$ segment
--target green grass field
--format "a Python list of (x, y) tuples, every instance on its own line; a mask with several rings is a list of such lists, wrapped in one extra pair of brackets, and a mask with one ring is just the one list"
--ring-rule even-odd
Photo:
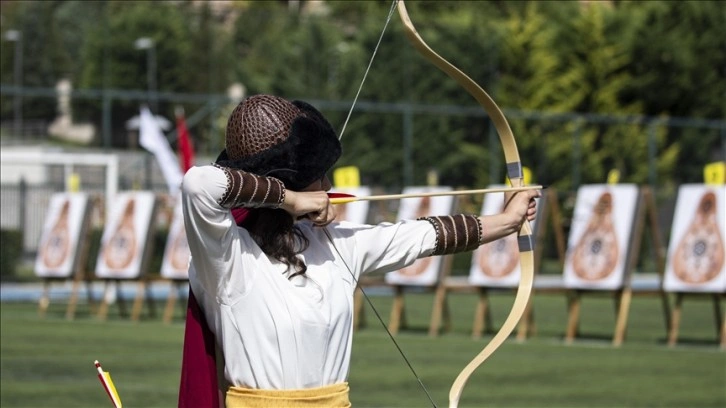
[[(698, 299), (685, 301), (680, 344), (672, 348), (665, 345), (665, 330), (659, 302), (656, 298), (635, 298), (630, 315), (628, 335), (622, 348), (613, 348), (610, 343), (614, 321), (612, 299), (586, 296), (582, 309), (581, 337), (571, 346), (562, 342), (566, 319), (564, 296), (538, 296), (534, 302), (537, 334), (522, 344), (510, 339), (470, 379), (463, 392), (460, 407), (726, 407), (726, 353), (717, 347), (712, 303)], [(146, 317), (136, 324), (120, 317), (113, 307), (108, 321), (102, 323), (81, 307), (75, 321), (64, 320), (65, 305), (53, 303), (46, 319), (39, 319), (35, 304), (5, 303), (1, 307), (0, 362), (0, 404), (3, 408), (20, 407), (111, 407), (110, 403), (97, 378), (93, 362), (97, 358), (111, 374), (126, 407), (176, 407), (183, 329), (180, 315), (173, 324), (163, 324), (159, 318)], [(396, 338), (439, 407), (448, 405), (448, 391), (457, 374), (483, 347), (491, 336), (472, 341), (470, 334), (476, 296), (461, 294), (449, 298), (454, 328), (435, 339), (425, 335), (432, 301), (430, 295), (407, 295), (409, 330), (401, 332)], [(356, 333), (350, 378), (352, 403), (357, 407), (425, 407), (431, 405), (373, 314), (367, 309), (367, 326)], [(502, 322), (511, 305), (512, 296), (502, 295), (492, 298), (494, 324)], [(387, 318), (390, 305), (390, 297), (373, 297), (376, 308)]]

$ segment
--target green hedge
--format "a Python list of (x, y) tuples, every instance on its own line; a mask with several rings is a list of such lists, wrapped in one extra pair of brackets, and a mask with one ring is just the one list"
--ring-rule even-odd
[(21, 231), (17, 230), (0, 230), (0, 280), (6, 281), (15, 279), (17, 272), (17, 268), (22, 258), (23, 244), (23, 235)]

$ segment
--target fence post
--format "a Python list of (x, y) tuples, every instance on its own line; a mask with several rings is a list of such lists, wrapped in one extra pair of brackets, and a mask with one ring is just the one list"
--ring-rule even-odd
[(27, 195), (27, 183), (24, 177), (21, 177), (19, 184), (19, 197), (18, 202), (19, 206), (18, 211), (19, 224), (18, 226), (21, 233), (22, 245), (22, 253), (24, 257), (26, 254), (25, 235), (26, 237), (26, 217)]
[(573, 133), (573, 137), (572, 174), (572, 181), (573, 185), (572, 188), (576, 191), (579, 187), (581, 180), (580, 174), (581, 150), (580, 142), (582, 130), (582, 120), (575, 120), (575, 129)]
[(111, 139), (112, 139), (111, 133), (112, 133), (111, 127), (112, 127), (112, 115), (111, 111), (112, 107), (112, 101), (111, 97), (104, 87), (102, 101), (102, 145), (105, 150), (111, 149), (112, 145)]
[(656, 188), (657, 178), (657, 145), (656, 136), (657, 128), (656, 130), (657, 122), (653, 121), (648, 124), (648, 174), (649, 184), (653, 192)]
[(152, 161), (152, 154), (145, 150), (143, 150), (144, 156), (144, 161), (145, 177), (144, 188), (147, 190), (153, 190), (152, 169), (153, 164)]
[(500, 140), (495, 127), (491, 119), (488, 119), (488, 149), (490, 162), (489, 171), (489, 184), (496, 184), (501, 183), (503, 179), (500, 175), (500, 164), (501, 166), (500, 158), (504, 156), (495, 153), (497, 146), (501, 146)]
[[(218, 115), (217, 111), (218, 107), (216, 101), (212, 99), (209, 103), (209, 140), (217, 140), (217, 121)], [(177, 137), (178, 140), (178, 134)]]
[(413, 113), (409, 104), (407, 102), (403, 118), (403, 177), (402, 181), (404, 186), (409, 186), (413, 184), (413, 172), (412, 149), (413, 142), (412, 138), (413, 128)]

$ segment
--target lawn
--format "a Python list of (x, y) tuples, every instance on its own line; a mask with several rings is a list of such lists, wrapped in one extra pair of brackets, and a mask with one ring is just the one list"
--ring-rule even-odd
[[(685, 301), (681, 341), (677, 347), (665, 346), (665, 331), (659, 302), (654, 298), (635, 298), (631, 309), (628, 334), (623, 346), (615, 348), (609, 344), (614, 322), (612, 301), (603, 297), (585, 298), (582, 311), (581, 337), (572, 345), (562, 342), (566, 319), (565, 302), (562, 296), (538, 296), (534, 302), (537, 334), (524, 342), (508, 341), (471, 377), (463, 392), (460, 407), (726, 407), (726, 353), (718, 348), (711, 303), (699, 300)], [(22, 407), (111, 407), (110, 402), (100, 386), (93, 363), (97, 358), (111, 374), (126, 407), (176, 407), (183, 329), (180, 315), (173, 324), (164, 324), (159, 317), (146, 317), (136, 324), (122, 317), (112, 308), (108, 321), (103, 322), (88, 314), (86, 307), (81, 307), (75, 321), (64, 320), (64, 305), (52, 304), (46, 319), (39, 319), (34, 303), (3, 303), (1, 307), (0, 346), (0, 404), (3, 408)], [(427, 337), (426, 332), (432, 299), (430, 295), (408, 295), (407, 301), (409, 328), (395, 337), (438, 406), (448, 406), (448, 390), (459, 371), (482, 349), (492, 335), (474, 341), (470, 336), (475, 300), (474, 295), (458, 294), (450, 299), (454, 329), (436, 338)], [(352, 403), (357, 407), (425, 407), (431, 404), (383, 329), (368, 309), (367, 326), (356, 333), (350, 378)], [(493, 296), (494, 324), (500, 324), (511, 306), (512, 296)], [(378, 310), (387, 318), (391, 298), (381, 296), (372, 298)]]

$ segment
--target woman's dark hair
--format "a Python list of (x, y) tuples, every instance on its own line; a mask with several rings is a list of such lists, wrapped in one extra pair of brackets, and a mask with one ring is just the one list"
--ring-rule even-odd
[(297, 255), (309, 247), (309, 241), (294, 223), (294, 219), (286, 211), (279, 209), (269, 209), (261, 208), (251, 211), (249, 218), (245, 223), (245, 227), (265, 254), (275, 259), (293, 269), (293, 273), (289, 278), (300, 275), (305, 275), (307, 268), (305, 264)]

